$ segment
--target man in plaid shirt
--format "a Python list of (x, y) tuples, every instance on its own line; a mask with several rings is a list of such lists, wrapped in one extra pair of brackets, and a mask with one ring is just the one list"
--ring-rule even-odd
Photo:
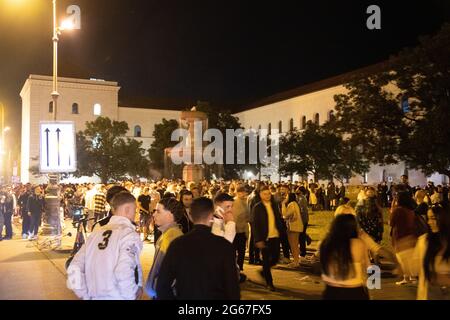
[(104, 186), (102, 185), (97, 185), (96, 188), (96, 192), (94, 196), (94, 211), (95, 221), (97, 221), (103, 218), (106, 212), (106, 196), (104, 190)]

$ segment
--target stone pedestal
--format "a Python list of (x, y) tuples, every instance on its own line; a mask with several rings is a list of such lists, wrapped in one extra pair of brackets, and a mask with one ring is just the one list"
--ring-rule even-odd
[(188, 130), (189, 134), (189, 138), (185, 147), (190, 151), (190, 155), (191, 161), (184, 164), (183, 171), (183, 181), (191, 181), (198, 182), (204, 179), (205, 176), (202, 161), (195, 163), (195, 155), (200, 155), (200, 159), (202, 159), (203, 149), (203, 133), (208, 129), (208, 122), (207, 115), (203, 112), (197, 111), (195, 107), (188, 111), (182, 111), (180, 119), (180, 126)]
[(204, 179), (204, 170), (202, 166), (193, 164), (188, 164), (183, 167), (183, 180), (186, 181), (191, 181), (198, 182)]
[(58, 175), (50, 175), (49, 184), (46, 190), (45, 203), (45, 209), (44, 224), (41, 230), (41, 235), (46, 236), (52, 236), (61, 235), (60, 214), (60, 205), (59, 188), (57, 184), (58, 180)]

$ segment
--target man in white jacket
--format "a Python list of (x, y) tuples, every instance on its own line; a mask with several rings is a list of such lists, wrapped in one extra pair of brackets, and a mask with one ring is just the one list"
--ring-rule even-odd
[(109, 223), (95, 230), (89, 237), (86, 242), (75, 256), (67, 270), (68, 276), (67, 286), (80, 298), (86, 300), (130, 300), (139, 299), (142, 294), (142, 271), (139, 258), (142, 248), (142, 243), (133, 223), (136, 210), (136, 200), (133, 195), (128, 192), (120, 192), (113, 197), (112, 202), (113, 215)]

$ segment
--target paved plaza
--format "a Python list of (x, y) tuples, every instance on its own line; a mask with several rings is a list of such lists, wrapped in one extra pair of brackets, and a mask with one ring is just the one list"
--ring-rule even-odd
[[(15, 234), (14, 239), (0, 242), (0, 271), (2, 275), (0, 279), (0, 300), (30, 299), (49, 300), (70, 300), (78, 298), (66, 287), (66, 274), (64, 266), (72, 246), (75, 233), (71, 227), (70, 221), (66, 221), (67, 228), (64, 233), (72, 233), (71, 237), (67, 236), (63, 238), (62, 248), (58, 250), (39, 250), (36, 243), (21, 239), (17, 234), (19, 234), (19, 226), (15, 225)], [(249, 279), (241, 285), (241, 299), (246, 300), (315, 300), (320, 299), (324, 285), (319, 276), (297, 270), (288, 269), (283, 265), (277, 265), (273, 270), (274, 283), (278, 290), (274, 292), (268, 291), (264, 286), (263, 279), (259, 277), (258, 271), (262, 266), (249, 265), (245, 262), (244, 270)], [(396, 278), (382, 278), (382, 290), (370, 290), (371, 299), (406, 300), (415, 300), (416, 287), (412, 285), (400, 287), (395, 284)], [(154, 247), (153, 243), (145, 243), (141, 261), (143, 267), (144, 279), (146, 279), (153, 261)], [(143, 299), (150, 299), (145, 295)]]

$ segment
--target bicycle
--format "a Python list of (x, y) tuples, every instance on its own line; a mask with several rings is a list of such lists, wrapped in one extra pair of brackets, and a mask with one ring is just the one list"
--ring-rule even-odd
[(39, 250), (50, 249), (50, 250), (54, 250), (61, 247), (61, 244), (63, 235), (57, 235), (55, 236), (50, 236), (45, 239), (42, 241), (37, 240), (37, 246)]
[[(86, 242), (86, 237), (87, 229), (86, 231), (87, 222), (91, 220), (95, 220), (95, 218), (88, 218), (88, 215), (82, 213), (83, 209), (82, 207), (81, 210), (76, 212), (81, 212), (81, 214), (76, 214), (74, 215), (74, 219), (72, 223), (74, 227), (77, 231), (73, 248), (69, 257), (65, 264), (65, 265), (66, 271), (77, 252), (81, 249), (82, 245)], [(71, 236), (70, 232), (69, 235)]]

